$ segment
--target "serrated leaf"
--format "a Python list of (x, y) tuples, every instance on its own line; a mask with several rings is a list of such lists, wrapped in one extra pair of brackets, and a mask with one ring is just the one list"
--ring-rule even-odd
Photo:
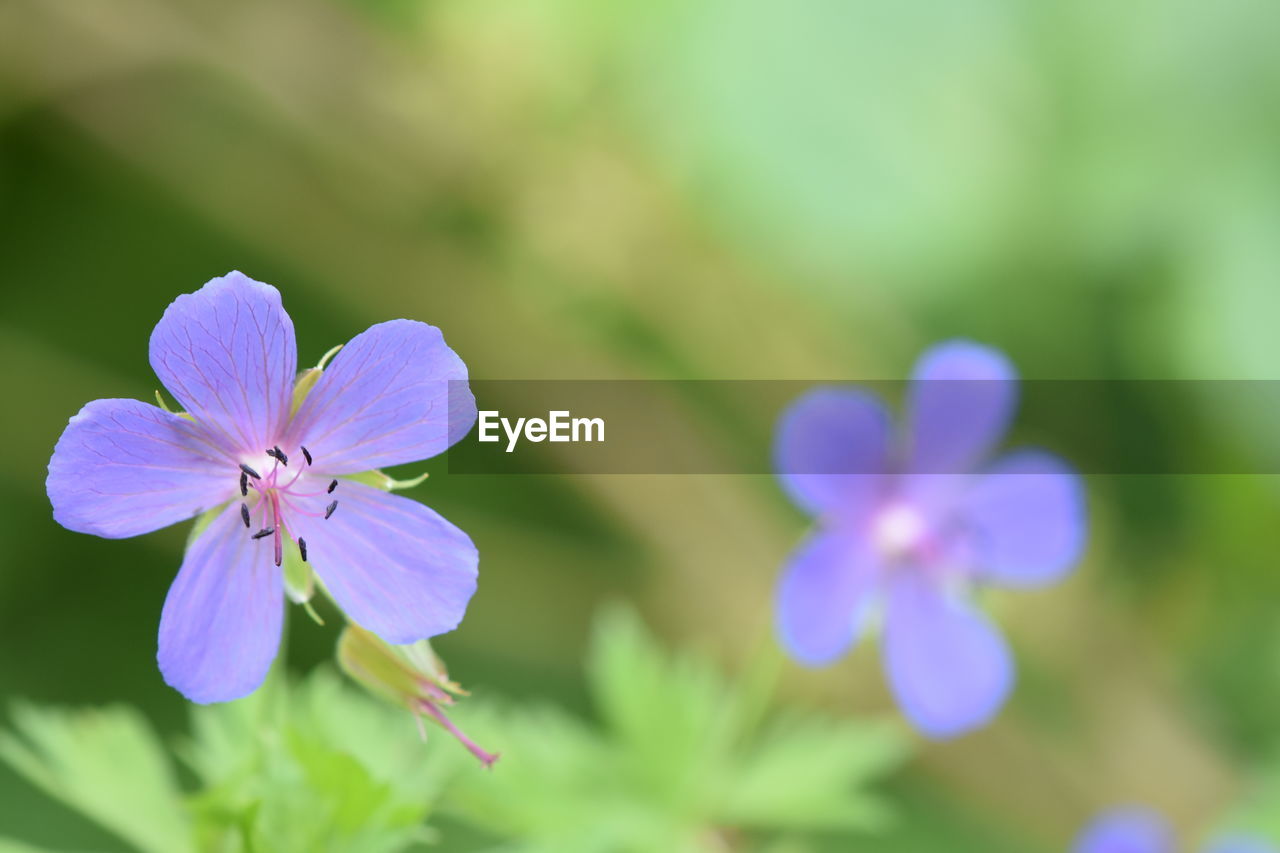
[(888, 811), (867, 789), (876, 777), (898, 765), (906, 753), (906, 741), (899, 729), (876, 722), (789, 718), (758, 732), (763, 686), (772, 680), (772, 661), (731, 685), (712, 667), (689, 654), (666, 654), (631, 611), (612, 608), (598, 619), (588, 662), (588, 682), (603, 724), (596, 728), (555, 708), (515, 709), (469, 725), (505, 755), (492, 772), (467, 774), (446, 795), (443, 807), (483, 829), (515, 839), (506, 849), (525, 851), (654, 851), (705, 850), (747, 832), (808, 832), (835, 829), (877, 830), (885, 824)]
[(782, 720), (771, 727), (726, 780), (727, 793), (719, 812), (725, 821), (734, 825), (779, 829), (882, 829), (890, 814), (883, 800), (867, 792), (866, 785), (903, 763), (908, 751), (906, 736), (899, 727), (886, 723), (829, 720), (813, 717)]

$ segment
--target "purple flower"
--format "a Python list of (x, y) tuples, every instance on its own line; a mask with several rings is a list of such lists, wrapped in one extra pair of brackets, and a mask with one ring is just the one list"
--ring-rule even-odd
[(777, 624), (783, 646), (799, 662), (816, 667), (833, 662), (852, 646), (875, 610), (884, 607), (883, 654), (889, 683), (906, 716), (923, 732), (937, 738), (951, 737), (986, 723), (1004, 703), (1013, 681), (1011, 656), (1001, 636), (966, 596), (975, 586), (1037, 587), (1061, 579), (1079, 559), (1087, 527), (1082, 481), (1061, 459), (1040, 450), (1021, 450), (987, 462), (990, 451), (1004, 435), (1016, 405), (1017, 379), (1011, 364), (999, 352), (968, 342), (948, 342), (928, 351), (916, 365), (908, 396), (906, 441), (894, 442), (890, 414), (876, 397), (856, 389), (818, 387), (794, 403), (782, 416), (775, 444), (775, 462), (782, 484), (796, 503), (817, 518), (817, 528), (791, 556), (781, 578), (777, 598)]
[[(1120, 809), (1103, 814), (1087, 827), (1076, 841), (1072, 849), (1073, 853), (1175, 853), (1177, 847), (1172, 830), (1160, 815), (1144, 809)], [(1203, 848), (1203, 853), (1278, 853), (1277, 848), (1269, 842), (1253, 836), (1234, 834), (1218, 837)]]
[(297, 358), (293, 326), (275, 288), (233, 272), (173, 301), (150, 336), (151, 367), (187, 412), (179, 415), (132, 399), (92, 401), (70, 420), (50, 459), (47, 489), (57, 521), (69, 529), (110, 538), (133, 537), (203, 513), (162, 609), (157, 660), (165, 681), (195, 702), (227, 701), (250, 693), (262, 682), (279, 646), (284, 602), (282, 560), (290, 550), (309, 564), (348, 618), (393, 643), (409, 643), (456, 628), (476, 587), (478, 553), (466, 534), (423, 505), (360, 482), (353, 474), (436, 456), (467, 433), (476, 415), (470, 392), (450, 394), (450, 380), (467, 380), (466, 367), (433, 326), (401, 319), (374, 325), (345, 345), (319, 377), (313, 372), (295, 388)]

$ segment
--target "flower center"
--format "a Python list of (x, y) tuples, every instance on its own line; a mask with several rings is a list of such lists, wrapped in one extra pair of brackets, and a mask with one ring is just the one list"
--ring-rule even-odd
[(921, 514), (911, 506), (901, 503), (896, 503), (888, 506), (875, 517), (872, 523), (872, 538), (876, 548), (885, 558), (896, 560), (912, 555), (923, 544), (927, 536), (927, 526)]
[[(276, 446), (265, 451), (263, 457), (239, 462), (239, 489), (244, 500), (241, 505), (241, 516), (246, 528), (253, 530), (256, 515), (258, 530), (249, 534), (253, 540), (273, 537), (275, 566), (282, 565), (284, 540), (295, 541), (304, 563), (308, 557), (305, 539), (291, 536), (287, 517), (292, 514), (328, 519), (338, 507), (338, 501), (329, 497), (337, 487), (338, 481), (334, 478), (325, 487), (319, 478), (309, 472), (313, 459), (306, 447), (299, 445), (298, 452), (290, 456)], [(289, 469), (290, 458), (294, 460), (294, 467)]]

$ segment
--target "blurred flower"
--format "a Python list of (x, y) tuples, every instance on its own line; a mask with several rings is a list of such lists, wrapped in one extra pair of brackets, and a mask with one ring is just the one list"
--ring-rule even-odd
[(436, 722), (452, 735), (486, 766), (491, 766), (500, 756), (484, 751), (449, 719), (441, 707), (454, 704), (456, 695), (468, 695), (461, 687), (449, 679), (443, 664), (425, 639), (408, 645), (392, 646), (372, 633), (349, 623), (340, 637), (338, 648), (338, 662), (349, 676), (377, 695), (412, 712), (419, 721), (423, 715)]
[(72, 418), (53, 451), (46, 485), (56, 520), (69, 529), (115, 539), (147, 533), (201, 513), (160, 617), (158, 663), (167, 682), (195, 702), (226, 701), (251, 693), (263, 680), (278, 648), (283, 619), (283, 560), (285, 548), (311, 563), (326, 590), (349, 617), (392, 643), (408, 643), (456, 628), (476, 585), (478, 554), (467, 535), (423, 505), (369, 485), (364, 471), (436, 456), (464, 435), (475, 419), (474, 400), (465, 388), (466, 367), (433, 326), (403, 319), (374, 325), (343, 347), (326, 370), (305, 372), (295, 390), (296, 350), (293, 327), (275, 288), (233, 272), (173, 301), (150, 336), (152, 369), (188, 412), (179, 414), (134, 400), (108, 399), (91, 402)]
[[(1088, 826), (1075, 843), (1072, 853), (1174, 853), (1176, 846), (1172, 830), (1160, 815), (1143, 809), (1122, 809), (1105, 813)], [(1269, 842), (1255, 837), (1242, 835), (1231, 835), (1218, 837), (1203, 848), (1203, 853), (1277, 853), (1277, 848)]]
[(818, 518), (817, 528), (789, 559), (777, 591), (777, 621), (782, 643), (794, 658), (809, 666), (827, 665), (851, 648), (876, 605), (884, 603), (884, 660), (890, 685), (905, 714), (928, 736), (949, 738), (986, 723), (1002, 705), (1013, 682), (1011, 656), (1001, 636), (967, 598), (977, 583), (1029, 588), (1059, 581), (1079, 559), (1087, 529), (1082, 481), (1061, 459), (1040, 450), (1023, 450), (984, 462), (1006, 430), (1016, 406), (1017, 379), (1011, 364), (999, 352), (968, 342), (949, 342), (928, 351), (916, 365), (909, 391), (907, 441), (895, 447), (889, 412), (875, 396), (856, 389), (818, 388), (796, 401), (782, 416), (775, 444), (775, 464), (783, 486), (798, 505)]

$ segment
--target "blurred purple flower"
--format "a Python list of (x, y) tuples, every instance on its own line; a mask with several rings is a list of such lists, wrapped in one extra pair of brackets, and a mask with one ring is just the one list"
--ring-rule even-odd
[[(1120, 809), (1103, 814), (1089, 825), (1076, 841), (1071, 853), (1175, 853), (1177, 847), (1172, 830), (1160, 815), (1144, 809)], [(1275, 845), (1256, 837), (1236, 834), (1218, 837), (1203, 848), (1203, 853), (1280, 853)]]
[(293, 325), (275, 288), (233, 272), (173, 301), (151, 335), (149, 360), (160, 379), (187, 412), (179, 415), (132, 399), (93, 400), (70, 420), (50, 459), (47, 489), (57, 521), (69, 529), (110, 538), (137, 536), (220, 507), (194, 535), (162, 609), (157, 658), (164, 680), (195, 702), (227, 701), (250, 693), (262, 682), (279, 646), (284, 604), (282, 561), (286, 549), (296, 548), (349, 618), (392, 643), (410, 643), (457, 627), (476, 586), (478, 555), (468, 536), (425, 506), (351, 479), (349, 475), (432, 457), (462, 437), (475, 419), (474, 398), (449, 382), (467, 379), (466, 367), (433, 326), (402, 319), (375, 325), (348, 342), (300, 400), (295, 398), (296, 350)]
[(894, 443), (890, 413), (876, 397), (856, 389), (826, 387), (813, 390), (795, 402), (782, 416), (775, 442), (775, 468), (794, 503), (817, 517), (817, 528), (792, 555), (781, 577), (777, 598), (777, 622), (782, 644), (795, 659), (811, 667), (829, 664), (850, 650), (875, 608), (884, 605), (884, 662), (891, 687), (906, 716), (923, 732), (935, 738), (952, 737), (987, 723), (1003, 705), (1013, 681), (1011, 656), (1000, 634), (966, 598), (976, 584), (1027, 588), (1053, 583), (1068, 573), (1081, 555), (1087, 523), (1081, 479), (1061, 459), (1040, 450), (1023, 450), (985, 461), (1006, 431), (1017, 402), (1017, 378), (1010, 362), (997, 351), (961, 340), (934, 347), (917, 362), (909, 390), (907, 431), (901, 444)]

